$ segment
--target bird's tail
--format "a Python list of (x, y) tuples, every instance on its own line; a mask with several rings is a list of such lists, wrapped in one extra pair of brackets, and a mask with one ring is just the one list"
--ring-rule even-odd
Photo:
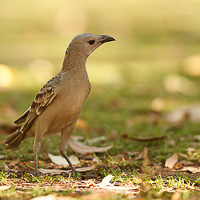
[(5, 144), (7, 144), (6, 149), (11, 149), (19, 146), (27, 136), (27, 134), (22, 131), (23, 129), (23, 125), (22, 127), (18, 129), (7, 137), (5, 141)]

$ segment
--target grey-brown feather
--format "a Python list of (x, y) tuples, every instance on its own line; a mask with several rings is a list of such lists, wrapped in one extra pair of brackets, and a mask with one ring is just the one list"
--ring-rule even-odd
[(14, 124), (20, 124), (25, 122), (26, 120), (26, 118), (29, 112), (29, 107), (21, 117), (14, 121)]
[(6, 149), (9, 149), (14, 148), (20, 145), (27, 136), (26, 134), (30, 129), (37, 117), (39, 115), (49, 106), (55, 97), (56, 97), (59, 86), (61, 82), (61, 76), (59, 73), (58, 75), (49, 80), (41, 89), (37, 95), (36, 96), (30, 108), (25, 112), (23, 116), (22, 116), (13, 123), (18, 124), (20, 124), (24, 122), (26, 123), (20, 128), (10, 135), (8, 137), (5, 142), (6, 145), (7, 143)]

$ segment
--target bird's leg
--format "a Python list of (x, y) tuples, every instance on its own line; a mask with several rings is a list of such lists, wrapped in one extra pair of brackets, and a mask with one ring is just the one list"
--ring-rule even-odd
[(73, 173), (73, 174), (77, 174), (78, 173), (72, 164), (70, 160), (66, 154), (61, 153), (64, 158), (65, 158), (69, 165)]
[(39, 138), (36, 134), (35, 137), (35, 141), (34, 139), (33, 149), (35, 157), (35, 174), (34, 172), (35, 176), (39, 176), (40, 174), (39, 170), (38, 169), (38, 153), (40, 149), (41, 145), (41, 135)]
[(39, 175), (38, 166), (38, 153), (35, 153), (35, 175), (38, 176)]
[(73, 123), (68, 126), (62, 131), (61, 132), (61, 137), (60, 141), (59, 148), (61, 154), (66, 160), (71, 168), (72, 171), (75, 176), (77, 174), (77, 172), (73, 166), (71, 162), (67, 156), (66, 154), (67, 150), (67, 141), (69, 138), (75, 126), (76, 122)]

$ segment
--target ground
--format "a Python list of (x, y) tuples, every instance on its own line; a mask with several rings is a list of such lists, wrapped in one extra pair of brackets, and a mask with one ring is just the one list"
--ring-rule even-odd
[[(67, 197), (87, 199), (87, 195), (96, 195), (96, 198), (105, 199), (119, 198), (154, 199), (170, 199), (174, 194), (189, 198), (194, 198), (200, 189), (200, 185), (199, 172), (182, 171), (184, 166), (191, 166), (198, 169), (199, 152), (198, 148), (198, 130), (199, 124), (194, 124), (187, 118), (175, 125), (166, 122), (164, 113), (142, 108), (131, 108), (124, 111), (123, 109), (126, 104), (123, 96), (105, 101), (103, 97), (91, 95), (91, 98), (87, 102), (73, 135), (72, 140), (75, 136), (79, 136), (80, 142), (87, 145), (91, 139), (97, 138), (96, 142), (88, 146), (106, 146), (113, 145), (113, 148), (104, 153), (95, 153), (83, 155), (75, 152), (69, 147), (68, 155), (77, 155), (80, 161), (76, 168), (95, 166), (94, 170), (81, 172), (75, 178), (71, 173), (51, 174), (42, 174), (38, 177), (33, 176), (34, 166), (32, 148), (33, 138), (28, 138), (18, 149), (10, 151), (4, 151), (4, 145), (1, 145), (1, 154), (2, 158), (1, 165), (1, 196), (8, 199), (19, 198), (32, 198), (37, 196), (54, 194), (53, 199), (64, 195)], [(57, 165), (52, 163), (48, 156), (49, 152), (55, 155), (59, 155), (58, 146), (60, 136), (58, 134), (44, 139), (42, 145), (42, 150), (39, 155), (39, 167), (45, 169), (56, 169), (69, 170), (69, 167)], [(165, 167), (165, 163), (166, 159), (174, 154), (174, 151), (178, 153), (178, 161), (172, 169)], [(15, 126), (8, 124), (1, 127), (1, 142), (10, 132), (14, 131)], [(99, 186), (103, 178), (111, 174), (114, 176), (110, 181), (111, 185)], [(91, 113), (94, 101), (99, 110), (98, 112), (95, 111), (96, 118), (93, 118), (94, 113)], [(84, 116), (90, 116), (94, 124), (83, 120)], [(109, 112), (107, 117), (104, 112)], [(97, 158), (97, 162), (92, 158)], [(8, 185), (9, 189), (4, 187)]]

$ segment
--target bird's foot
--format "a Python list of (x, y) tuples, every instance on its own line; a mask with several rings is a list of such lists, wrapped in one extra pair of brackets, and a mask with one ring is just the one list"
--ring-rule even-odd
[(72, 171), (72, 177), (75, 179), (80, 179), (80, 173), (79, 172), (74, 169), (76, 168), (73, 168)]
[(30, 174), (31, 174), (36, 177), (37, 177), (41, 176), (41, 172), (37, 171), (31, 171)]

